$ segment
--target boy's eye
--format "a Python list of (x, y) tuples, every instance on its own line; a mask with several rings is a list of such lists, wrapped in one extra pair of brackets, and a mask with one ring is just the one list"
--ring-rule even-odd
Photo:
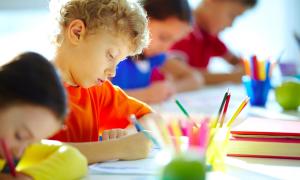
[(107, 58), (112, 61), (113, 59), (114, 61), (114, 56), (109, 52), (107, 52)]

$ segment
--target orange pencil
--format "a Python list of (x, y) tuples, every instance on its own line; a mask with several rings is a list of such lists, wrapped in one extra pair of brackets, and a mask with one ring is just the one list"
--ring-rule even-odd
[(249, 61), (245, 59), (243, 59), (243, 62), (245, 70), (246, 76), (247, 74), (250, 78), (251, 75), (251, 72), (250, 65)]

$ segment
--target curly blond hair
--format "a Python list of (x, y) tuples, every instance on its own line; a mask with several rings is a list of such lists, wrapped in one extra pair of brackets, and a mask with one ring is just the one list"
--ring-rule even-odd
[(144, 48), (148, 46), (149, 42), (149, 38), (148, 21), (145, 12), (139, 3), (135, 1), (131, 0), (51, 0), (50, 5), (50, 9), (55, 16), (55, 18), (59, 25), (59, 29), (54, 38), (55, 43), (59, 44), (63, 41), (64, 37), (64, 31), (72, 21), (78, 19), (82, 20), (85, 24), (88, 33), (93, 33), (100, 29), (108, 30), (106, 31), (116, 33), (119, 35), (125, 35), (130, 41), (130, 48), (132, 51), (132, 55), (141, 53)]

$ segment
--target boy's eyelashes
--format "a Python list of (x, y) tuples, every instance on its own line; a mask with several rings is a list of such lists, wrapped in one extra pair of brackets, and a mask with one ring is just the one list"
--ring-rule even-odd
[(16, 132), (15, 135), (15, 139), (18, 141), (22, 141), (23, 139), (23, 138), (19, 132)]
[(112, 61), (116, 58), (109, 52), (107, 52), (106, 55), (108, 59), (108, 60)]
[(15, 139), (18, 141), (22, 141), (27, 140), (33, 137), (31, 135), (29, 132), (25, 132), (28, 130), (18, 130), (15, 134)]

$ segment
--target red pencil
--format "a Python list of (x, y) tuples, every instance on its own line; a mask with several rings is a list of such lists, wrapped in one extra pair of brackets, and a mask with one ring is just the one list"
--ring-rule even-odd
[(258, 61), (256, 56), (254, 56), (256, 55), (252, 56), (251, 62), (252, 76), (254, 80), (259, 80), (259, 78), (258, 73), (259, 75), (258, 70)]
[(220, 128), (221, 126), (222, 128), (224, 121), (227, 111), (228, 107), (231, 95), (230, 93), (229, 93), (226, 99), (226, 100), (223, 111), (221, 120), (220, 124)]
[(3, 152), (4, 157), (8, 164), (10, 172), (10, 174), (14, 177), (16, 176), (15, 163), (14, 165), (13, 157), (9, 151), (5, 142), (2, 138), (1, 140), (0, 138), (1, 148)]

